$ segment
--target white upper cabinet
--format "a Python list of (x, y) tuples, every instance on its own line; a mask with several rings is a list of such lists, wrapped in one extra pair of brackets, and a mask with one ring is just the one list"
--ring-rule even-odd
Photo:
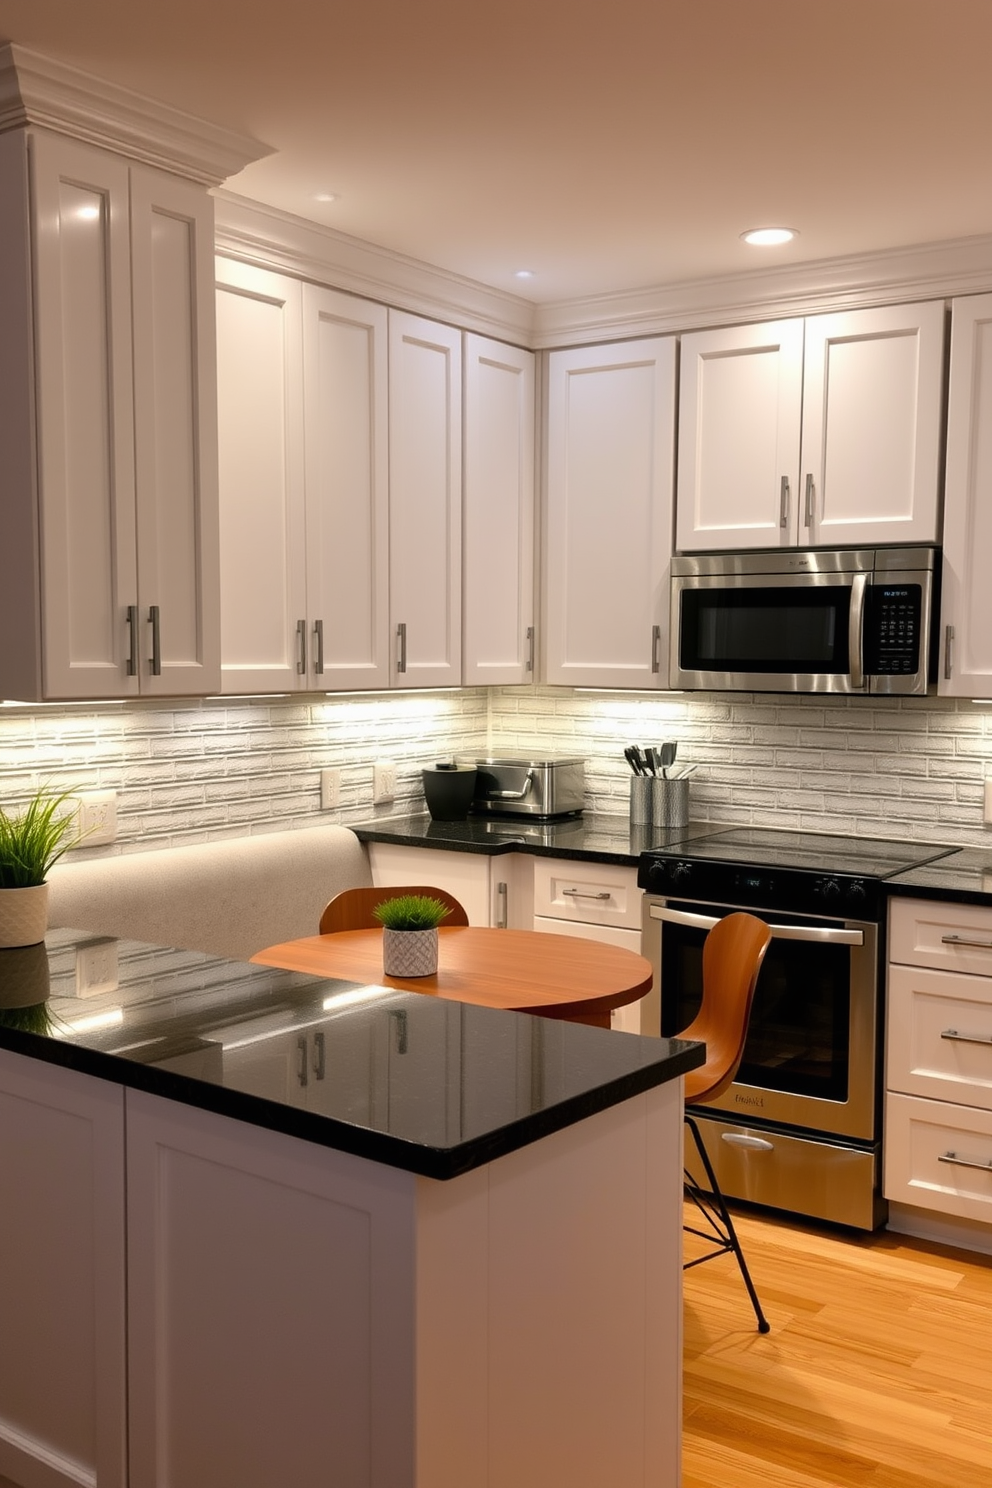
[(226, 693), (281, 692), (304, 686), (307, 630), (303, 428), (302, 291), (298, 281), (220, 258), (216, 262), (217, 299), (218, 409), (221, 560), (222, 689)]
[(535, 378), (533, 353), (467, 333), (464, 339), (463, 680), (466, 685), (501, 685), (534, 681), (535, 636), (533, 581), (535, 426)]
[(992, 295), (979, 295), (953, 300), (950, 362), (941, 605), (941, 647), (938, 691), (946, 696), (987, 697), (992, 691), (992, 585), (989, 578), (992, 561)]
[(400, 687), (448, 686), (461, 684), (461, 571), (462, 397), (461, 332), (403, 312), (389, 311), (389, 408), (390, 530), (389, 579), (393, 685)]
[(217, 266), (222, 584), (223, 691), (228, 692), (356, 689), (388, 686), (387, 542), (388, 500), (386, 311), (373, 303), (219, 258)]
[(942, 301), (824, 315), (728, 330), (696, 333), (682, 337), (679, 424), (679, 474), (676, 546), (679, 551), (795, 546), (904, 544), (938, 541), (944, 320)]
[(799, 482), (803, 336), (802, 320), (785, 321), (695, 333), (681, 337), (680, 366), (676, 548), (681, 551), (746, 547), (770, 547), (796, 542), (796, 502)]
[(203, 187), (44, 131), (17, 130), (0, 137), (0, 190), (5, 204), (0, 234), (5, 332), (0, 350), (5, 396), (0, 423), (9, 477), (4, 501), (11, 520), (2, 563), (2, 619), (16, 618), (17, 643), (0, 661), (0, 688), (6, 696), (60, 699), (208, 693), (219, 689), (218, 559), (214, 329), (212, 298), (212, 204)]
[(549, 358), (548, 494), (545, 558), (546, 650), (545, 679), (550, 683), (586, 686), (653, 688), (667, 686), (669, 583), (672, 545), (675, 393), (675, 338), (653, 338), (608, 346), (553, 352)]
[(303, 291), (304, 325), (304, 389), (307, 573), (308, 612), (312, 642), (311, 675), (319, 688), (348, 689), (386, 688), (389, 682), (388, 611), (388, 524), (389, 518), (387, 330), (387, 309), (371, 302), (307, 284)]

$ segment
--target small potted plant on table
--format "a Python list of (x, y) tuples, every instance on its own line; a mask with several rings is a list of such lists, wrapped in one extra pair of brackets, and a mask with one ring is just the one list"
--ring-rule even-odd
[(441, 900), (425, 895), (401, 895), (381, 902), (372, 908), (372, 915), (383, 927), (383, 969), (386, 976), (406, 978), (434, 975), (438, 969), (438, 941), (437, 926), (451, 911)]
[(37, 944), (43, 940), (47, 926), (48, 873), (53, 864), (79, 840), (74, 813), (65, 809), (69, 793), (54, 793), (42, 788), (35, 792), (19, 815), (11, 816), (0, 806), (0, 947), (16, 947)]

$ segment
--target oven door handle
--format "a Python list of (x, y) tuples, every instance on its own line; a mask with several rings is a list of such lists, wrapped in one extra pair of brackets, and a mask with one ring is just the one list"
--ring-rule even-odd
[[(768, 922), (774, 938), (824, 944), (838, 944), (858, 947), (864, 945), (864, 932), (860, 930), (813, 926), (778, 925)], [(717, 917), (651, 905), (649, 909), (650, 918), (678, 925), (707, 930), (715, 926), (719, 921)]]

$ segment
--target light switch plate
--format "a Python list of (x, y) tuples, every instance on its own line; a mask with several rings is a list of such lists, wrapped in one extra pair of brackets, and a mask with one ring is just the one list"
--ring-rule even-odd
[(118, 944), (117, 939), (105, 938), (79, 944), (76, 950), (76, 997), (84, 998), (115, 991), (119, 983)]
[(396, 767), (394, 763), (387, 761), (378, 761), (373, 764), (373, 804), (384, 804), (392, 802), (395, 798), (396, 788)]
[(321, 810), (332, 810), (338, 807), (340, 803), (341, 769), (336, 767), (324, 767), (320, 772)]

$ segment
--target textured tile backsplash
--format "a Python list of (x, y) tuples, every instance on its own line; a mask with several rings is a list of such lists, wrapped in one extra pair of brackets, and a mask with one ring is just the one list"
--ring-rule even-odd
[[(179, 706), (156, 703), (0, 708), (0, 801), (9, 808), (41, 781), (75, 790), (114, 789), (118, 792), (118, 845), (89, 852), (109, 852), (339, 820), (346, 822), (423, 807), (419, 767), (452, 754), (472, 758), (477, 752), (573, 754), (586, 758), (589, 809), (626, 816), (630, 772), (621, 752), (625, 744), (679, 740), (679, 763), (698, 765), (691, 784), (694, 817), (992, 846), (992, 828), (982, 825), (983, 781), (992, 774), (992, 707), (935, 699), (902, 701), (754, 695), (656, 695), (510, 687), (341, 697), (215, 700)], [(398, 788), (393, 807), (372, 808), (372, 761), (381, 758), (396, 763)], [(319, 768), (338, 765), (342, 772), (341, 806), (335, 813), (320, 812)]]

